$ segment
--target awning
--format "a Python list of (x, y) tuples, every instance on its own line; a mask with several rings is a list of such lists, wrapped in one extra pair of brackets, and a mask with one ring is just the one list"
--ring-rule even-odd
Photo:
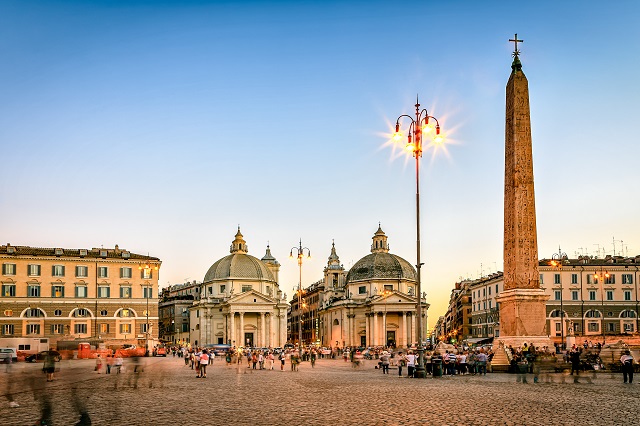
[(493, 340), (493, 337), (489, 337), (491, 338), (474, 338), (466, 339), (462, 342), (465, 342), (471, 344), (476, 344), (489, 342)]

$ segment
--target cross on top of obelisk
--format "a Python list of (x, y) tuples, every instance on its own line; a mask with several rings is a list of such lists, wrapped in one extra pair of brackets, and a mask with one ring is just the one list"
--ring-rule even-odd
[(523, 40), (519, 40), (516, 33), (514, 37), (514, 39), (509, 39), (509, 42), (514, 42), (515, 45), (513, 54), (512, 54), (514, 58), (518, 56), (520, 53), (520, 52), (517, 47), (518, 42), (523, 42)]

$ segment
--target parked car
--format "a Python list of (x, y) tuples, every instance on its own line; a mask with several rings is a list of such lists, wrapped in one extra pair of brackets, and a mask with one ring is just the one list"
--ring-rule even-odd
[(17, 353), (15, 348), (0, 348), (0, 362), (2, 363), (17, 362)]
[(42, 351), (36, 354), (32, 354), (25, 357), (25, 361), (28, 362), (40, 362), (44, 361), (48, 354), (49, 354), (55, 358), (53, 359), (57, 362), (61, 361), (62, 358), (60, 353), (56, 351), (52, 350), (50, 351)]
[(155, 356), (161, 356), (166, 357), (167, 355), (167, 351), (166, 347), (157, 347), (155, 351)]

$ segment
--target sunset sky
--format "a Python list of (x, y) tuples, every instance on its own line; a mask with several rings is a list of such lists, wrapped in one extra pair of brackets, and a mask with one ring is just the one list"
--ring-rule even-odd
[(412, 113), (416, 97), (439, 120), (447, 140), (444, 151), (426, 151), (421, 164), (423, 290), (428, 293), (430, 327), (445, 311), (454, 282), (502, 270), (505, 86), (509, 77), (514, 33), (525, 42), (518, 45), (530, 92), (539, 255), (547, 258), (560, 249), (571, 256), (615, 254), (640, 255), (640, 208), (638, 198), (640, 144), (636, 125), (640, 115), (638, 67), (640, 1), (591, 2), (355, 1), (7, 1), (0, 2), (0, 143), (3, 174), (0, 184), (0, 240), (2, 244), (73, 248), (114, 247), (161, 258), (160, 286), (202, 279), (211, 264), (226, 254), (239, 224), (253, 256), (263, 257), (267, 243), (281, 264), (281, 288), (290, 296), (298, 281), (297, 263), (287, 257), (300, 238), (313, 257), (303, 265), (303, 287), (321, 279), (333, 239), (345, 269), (370, 252), (371, 239), (380, 222), (393, 252), (415, 264), (415, 171), (412, 159), (388, 143), (397, 116)]

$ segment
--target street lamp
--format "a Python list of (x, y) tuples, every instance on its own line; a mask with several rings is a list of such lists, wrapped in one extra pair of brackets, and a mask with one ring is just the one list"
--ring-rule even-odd
[[(554, 253), (552, 256), (552, 259), (549, 264), (554, 268), (560, 271), (559, 277), (560, 291), (560, 307), (561, 329), (561, 350), (566, 349), (565, 342), (564, 332), (565, 326), (565, 316), (563, 308), (563, 298), (562, 275), (563, 261), (568, 258), (567, 257), (566, 253), (561, 252), (560, 246), (558, 253)], [(555, 281), (555, 276), (554, 279), (554, 284), (556, 284)]]
[(600, 269), (600, 275), (596, 272), (593, 277), (600, 283), (601, 291), (601, 301), (602, 311), (601, 315), (602, 319), (601, 321), (602, 331), (602, 335), (603, 341), (602, 346), (606, 345), (605, 321), (604, 294), (604, 286), (605, 280), (607, 280), (611, 277), (607, 270), (604, 270), (601, 264)]
[[(400, 130), (400, 120), (407, 117), (410, 121), (406, 149), (410, 152), (415, 159), (416, 181), (416, 254), (417, 257), (416, 266), (417, 271), (416, 312), (418, 318), (417, 327), (418, 347), (417, 345), (418, 359), (418, 364), (415, 370), (415, 376), (421, 378), (426, 377), (424, 362), (424, 349), (422, 345), (422, 308), (421, 303), (422, 299), (421, 282), (420, 236), (420, 209), (419, 186), (419, 166), (423, 151), (423, 136), (429, 136), (435, 129), (435, 134), (433, 140), (434, 144), (440, 144), (444, 141), (443, 137), (440, 133), (440, 126), (438, 120), (434, 117), (428, 114), (426, 108), (421, 110), (419, 102), (417, 97), (415, 108), (415, 120), (412, 116), (404, 114), (398, 117), (396, 121), (395, 132), (393, 136), (393, 141), (400, 142), (403, 136)], [(435, 122), (435, 128), (430, 120)]]
[(294, 258), (293, 253), (295, 250), (299, 268), (299, 276), (298, 299), (298, 334), (299, 352), (301, 358), (302, 356), (302, 321), (301, 310), (302, 288), (301, 284), (302, 278), (302, 266), (305, 249), (307, 253), (307, 258), (310, 258), (310, 250), (306, 247), (302, 247), (301, 238), (298, 247), (293, 246), (290, 252), (290, 258)]
[[(143, 286), (143, 292), (146, 299), (146, 318), (145, 341), (145, 356), (149, 356), (149, 302), (150, 292), (151, 286)], [(151, 279), (151, 270), (159, 270), (157, 265), (153, 266), (147, 257), (147, 261), (143, 264), (138, 266), (138, 270), (144, 271), (142, 279)]]

